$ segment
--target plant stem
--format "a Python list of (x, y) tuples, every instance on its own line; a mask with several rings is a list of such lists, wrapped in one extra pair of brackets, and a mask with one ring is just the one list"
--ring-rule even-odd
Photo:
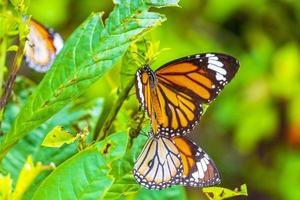
[(22, 40), (20, 40), (20, 42), (18, 50), (14, 58), (14, 59), (11, 72), (5, 86), (4, 92), (1, 97), (0, 100), (0, 112), (2, 113), (3, 110), (9, 98), (12, 91), (13, 85), (15, 81), (16, 77), (21, 65), (24, 53), (24, 49), (26, 40), (24, 39)]
[(128, 96), (129, 93), (134, 84), (135, 80), (134, 82), (135, 78), (128, 83), (128, 84), (120, 93), (116, 102), (112, 108), (111, 109), (97, 137), (96, 141), (99, 141), (103, 139), (107, 136), (109, 135), (109, 131), (121, 107)]
[(106, 119), (107, 119), (111, 109), (112, 108), (114, 104), (113, 103), (115, 99), (114, 100), (113, 95), (109, 95), (104, 101), (103, 103), (102, 110), (97, 120), (96, 127), (94, 132), (93, 139), (94, 141), (97, 140), (98, 137), (104, 124)]
[(0, 96), (2, 95), (3, 89), (2, 91), (2, 87), (4, 80), (4, 75), (5, 69), (6, 57), (7, 41), (5, 37), (1, 38), (0, 39)]
[[(2, 16), (0, 17), (1, 21), (0, 24), (2, 33), (0, 33), (1, 34), (0, 39), (0, 96), (1, 96), (3, 92), (2, 88), (4, 80), (4, 76), (6, 64), (6, 59), (7, 41), (7, 37), (6, 32), (4, 27), (6, 26), (6, 20), (4, 20), (4, 16)], [(2, 14), (6, 13), (7, 7), (7, 0), (3, 0), (2, 3)], [(1, 125), (2, 117), (2, 111), (0, 108), (0, 123)]]

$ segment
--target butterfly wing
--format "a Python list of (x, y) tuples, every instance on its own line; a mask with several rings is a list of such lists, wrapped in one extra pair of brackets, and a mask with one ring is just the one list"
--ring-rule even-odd
[(172, 140), (164, 137), (155, 138), (151, 136), (146, 143), (142, 151), (135, 164), (134, 169), (134, 176), (138, 183), (145, 187), (149, 189), (162, 189), (179, 183), (180, 176), (182, 172), (182, 168), (179, 151)]
[(63, 40), (58, 33), (54, 33), (35, 20), (30, 18), (29, 27), (30, 31), (25, 46), (25, 59), (29, 67), (30, 67), (39, 72), (45, 72), (49, 69), (53, 62), (57, 54), (63, 46)]
[(183, 175), (182, 173), (180, 184), (186, 185), (188, 186), (207, 187), (219, 184), (220, 182), (220, 176), (219, 172), (214, 163), (204, 151), (194, 143), (188, 139), (182, 136), (177, 136), (173, 138), (173, 140), (180, 153), (180, 156), (183, 167)]
[[(158, 130), (156, 131), (168, 136), (183, 135), (193, 129), (193, 127), (197, 124), (200, 117), (203, 114), (202, 103), (209, 103), (214, 100), (226, 84), (230, 82), (239, 68), (239, 62), (234, 58), (225, 54), (209, 53), (203, 54), (195, 55), (175, 60), (162, 66), (155, 72), (157, 80), (155, 96), (151, 98), (157, 98), (160, 106), (160, 108), (155, 109), (160, 111), (160, 118), (157, 118)], [(152, 104), (149, 102), (145, 99), (146, 104)]]
[(239, 63), (236, 59), (231, 56), (223, 54), (217, 53), (208, 53), (204, 54), (199, 54), (190, 56), (172, 61), (164, 65), (156, 70), (156, 75), (158, 79), (159, 84), (172, 87), (174, 91), (187, 93), (195, 98), (199, 101), (203, 103), (209, 103), (216, 98), (219, 93), (232, 79), (237, 71), (239, 67)]
[(135, 164), (134, 169), (134, 176), (138, 183), (147, 188), (160, 190), (178, 184), (197, 187), (206, 187), (216, 185), (220, 183), (220, 174), (214, 163), (202, 149), (192, 142), (183, 136), (178, 136), (171, 138), (167, 138), (163, 136), (159, 136), (158, 138), (152, 137), (149, 138)]

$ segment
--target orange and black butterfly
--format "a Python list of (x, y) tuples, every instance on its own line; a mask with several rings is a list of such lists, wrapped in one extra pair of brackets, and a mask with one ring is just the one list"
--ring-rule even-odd
[(194, 126), (198, 123), (199, 119), (203, 113), (203, 104), (207, 104), (214, 100), (226, 84), (230, 82), (240, 67), (238, 60), (228, 55), (217, 53), (206, 53), (189, 56), (172, 61), (162, 66), (154, 72), (146, 65), (139, 69), (136, 74), (136, 92), (138, 99), (147, 113), (151, 120), (153, 135), (162, 135), (169, 136), (184, 135), (192, 130)]
[(180, 184), (181, 185), (199, 187), (206, 187), (215, 185), (220, 183), (220, 175), (214, 163), (203, 150), (184, 136), (167, 137), (163, 135), (156, 137), (152, 134), (146, 143), (142, 152), (136, 162), (134, 168), (134, 176), (138, 183), (149, 189), (154, 189), (158, 190)]
[(35, 20), (30, 18), (29, 25), (29, 35), (27, 36), (27, 40), (25, 46), (25, 59), (29, 67), (39, 72), (46, 72), (51, 66), (56, 56), (63, 46), (63, 39), (59, 34), (54, 32), (50, 29), (48, 29), (44, 26)]

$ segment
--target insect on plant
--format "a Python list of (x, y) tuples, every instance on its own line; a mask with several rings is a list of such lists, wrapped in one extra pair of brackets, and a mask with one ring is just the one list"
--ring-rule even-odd
[(210, 156), (187, 136), (199, 122), (206, 108), (233, 78), (239, 69), (238, 59), (228, 55), (219, 53), (203, 53), (180, 58), (163, 65), (156, 70), (152, 70), (155, 61), (165, 49), (159, 50), (159, 43), (148, 39), (147, 34), (167, 20), (166, 16), (157, 12), (164, 7), (178, 7), (178, 0), (115, 0), (113, 9), (107, 16), (102, 12), (94, 12), (72, 31), (62, 31), (62, 36), (37, 20), (31, 10), (39, 3), (26, 0), (4, 0), (0, 5), (1, 30), (0, 35), (0, 82), (3, 87), (0, 91), (0, 116), (1, 124), (0, 147), (0, 200), (38, 199), (142, 199), (138, 195), (148, 196), (157, 194), (164, 199), (171, 199), (164, 192), (177, 195), (179, 199), (184, 198), (184, 186), (207, 187), (206, 193), (214, 191), (222, 194), (222, 198), (227, 198), (230, 190), (211, 188), (221, 182), (221, 174)]
[(151, 70), (150, 66), (146, 64), (139, 69), (136, 74), (136, 91), (137, 97), (142, 106), (150, 118), (152, 128), (149, 134), (149, 138), (134, 166), (134, 174), (137, 181), (143, 186), (149, 189), (161, 189), (178, 184), (203, 187), (212, 186), (220, 183), (220, 174), (214, 163), (205, 152), (194, 143), (184, 136), (194, 128), (203, 113), (203, 104), (207, 104), (211, 103), (234, 76), (239, 68), (239, 64), (238, 60), (228, 55), (217, 53), (207, 53), (189, 56), (172, 61), (159, 68), (155, 72)]

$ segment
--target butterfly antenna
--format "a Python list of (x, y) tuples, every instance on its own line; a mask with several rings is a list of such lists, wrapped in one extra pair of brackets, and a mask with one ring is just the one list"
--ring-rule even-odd
[[(145, 52), (148, 52), (148, 46), (147, 41), (144, 37), (143, 39), (143, 41), (145, 48)], [(145, 63), (151, 65), (151, 63), (152, 63), (150, 59), (146, 60), (145, 59)]]
[(147, 42), (145, 38), (143, 38), (143, 40), (145, 47), (146, 53), (148, 51), (148, 47)]
[(140, 63), (139, 64), (141, 67), (144, 63), (145, 65), (146, 60), (145, 62), (144, 56), (143, 56), (137, 52), (130, 52), (134, 54), (136, 54), (139, 58), (140, 59), (134, 60)]

